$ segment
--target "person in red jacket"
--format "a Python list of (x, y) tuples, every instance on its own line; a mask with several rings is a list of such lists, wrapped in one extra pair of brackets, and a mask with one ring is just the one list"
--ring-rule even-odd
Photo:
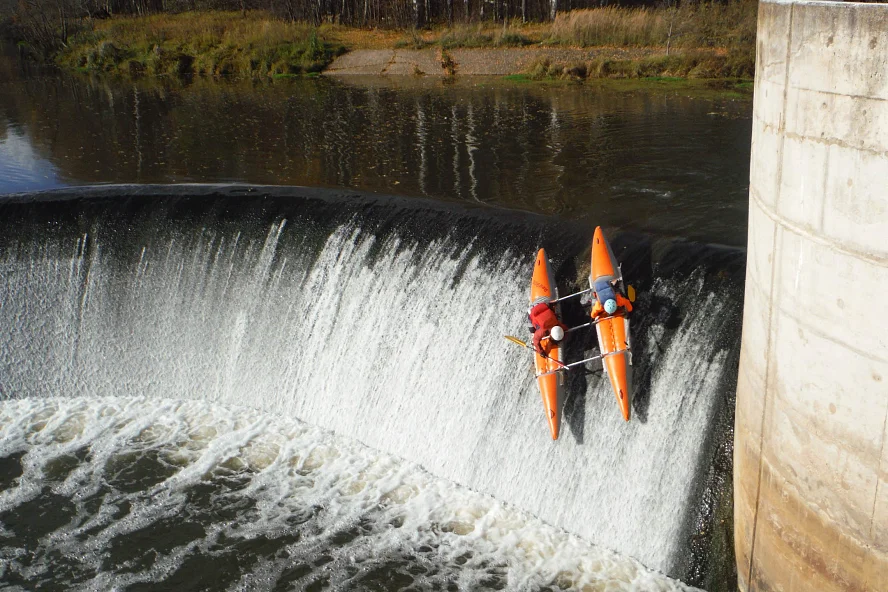
[(529, 318), (534, 330), (533, 339), (533, 349), (543, 357), (548, 357), (548, 353), (553, 345), (563, 340), (567, 327), (558, 319), (552, 306), (546, 302), (541, 302), (531, 307), (529, 311)]

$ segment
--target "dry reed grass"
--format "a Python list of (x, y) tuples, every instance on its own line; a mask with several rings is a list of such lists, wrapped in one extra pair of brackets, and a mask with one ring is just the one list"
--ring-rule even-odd
[[(322, 24), (319, 28), (319, 34), (325, 39), (332, 43), (341, 45), (350, 50), (359, 49), (392, 49), (405, 37), (405, 31), (397, 29), (381, 29), (377, 28), (367, 29), (352, 27), (336, 24)], [(408, 35), (412, 32), (416, 34), (416, 30), (409, 30)], [(425, 33), (420, 30), (420, 34)]]
[(701, 3), (685, 3), (678, 7), (627, 9), (611, 7), (572, 11), (558, 15), (552, 27), (551, 42), (585, 47), (594, 46), (619, 46), (697, 48), (707, 47), (738, 48), (745, 46), (754, 46), (756, 30), (757, 4), (754, 0), (736, 0), (726, 3), (709, 2)]
[(393, 46), (394, 48), (419, 49), (435, 46), (439, 46), (445, 49), (464, 48), (517, 47), (538, 44), (551, 36), (551, 25), (546, 23), (521, 23), (519, 19), (505, 24), (493, 23), (459, 24), (449, 27), (436, 27), (426, 30), (411, 29), (403, 33)]
[(520, 27), (496, 26), (486, 26), (480, 24), (476, 25), (460, 25), (447, 29), (442, 30), (437, 41), (444, 49), (465, 48), (496, 47), (513, 47), (529, 45), (535, 43), (533, 39), (523, 33)]
[(664, 45), (668, 34), (668, 11), (644, 8), (636, 9), (625, 9), (614, 7), (606, 7), (586, 10), (578, 10), (558, 15), (553, 25), (551, 41), (586, 47), (591, 46), (657, 46)]

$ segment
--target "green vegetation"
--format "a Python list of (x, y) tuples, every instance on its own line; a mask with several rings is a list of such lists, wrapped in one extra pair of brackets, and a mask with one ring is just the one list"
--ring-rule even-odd
[(514, 82), (522, 83), (531, 82), (533, 79), (526, 74), (515, 74), (511, 75), (503, 76), (503, 80)]
[(57, 61), (62, 65), (88, 71), (108, 72), (132, 76), (200, 74), (209, 75), (235, 75), (245, 77), (269, 77), (295, 75), (320, 71), (345, 48), (322, 40), (317, 28), (308, 25), (282, 22), (262, 13), (246, 13), (207, 12), (123, 18), (95, 21), (92, 28), (78, 33), (65, 50), (58, 54)]

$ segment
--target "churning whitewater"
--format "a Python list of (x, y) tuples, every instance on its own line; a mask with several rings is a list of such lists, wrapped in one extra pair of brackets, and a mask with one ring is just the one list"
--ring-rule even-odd
[[(671, 589), (679, 584), (640, 571), (634, 560), (677, 577), (687, 571), (688, 539), (695, 527), (713, 438), (712, 430), (738, 355), (732, 339), (739, 306), (736, 284), (714, 281), (703, 266), (649, 279), (639, 301), (638, 354), (636, 420), (624, 424), (605, 377), (594, 375), (572, 379), (561, 440), (551, 442), (527, 352), (503, 340), (503, 334), (524, 334), (531, 258), (543, 232), (525, 222), (504, 221), (474, 212), (441, 212), (356, 202), (320, 208), (312, 200), (258, 203), (239, 196), (240, 204), (171, 199), (74, 200), (56, 225), (45, 203), (6, 203), (2, 225), (18, 225), (0, 241), (0, 322), (4, 457), (20, 459), (23, 475), (1, 495), (4, 513), (50, 494), (70, 500), (70, 512), (36, 541), (45, 557), (17, 573), (43, 573), (49, 560), (91, 547), (92, 583), (102, 587), (163, 580), (201, 554), (213, 556), (221, 538), (284, 536), (289, 514), (301, 515), (320, 505), (312, 536), (328, 539), (343, 525), (368, 522), (367, 532), (335, 552), (321, 544), (336, 566), (330, 582), (354, 582), (348, 560), (364, 568), (391, 549), (435, 548), (436, 575), (415, 575), (417, 587), (460, 574), (460, 587), (474, 588), (494, 570), (509, 589), (611, 582), (618, 589)], [(186, 491), (213, 477), (224, 470), (244, 481), (236, 494), (256, 505), (259, 521), (235, 517), (236, 537), (225, 519), (206, 526), (190, 540), (172, 541), (150, 569), (145, 558), (113, 562), (124, 535), (170, 520), (189, 503)], [(298, 541), (286, 542), (237, 576), (277, 581), (304, 549), (305, 533), (298, 527)], [(159, 466), (151, 483), (131, 491), (111, 485), (128, 461), (147, 456)], [(580, 255), (574, 240), (552, 234), (554, 257), (557, 268)], [(73, 455), (71, 474), (54, 478), (48, 465)], [(452, 563), (465, 549), (479, 566)], [(320, 568), (305, 559), (315, 579)]]
[[(7, 401), (0, 405), (0, 450), (4, 471), (0, 504), (3, 580), (12, 584), (65, 584), (70, 588), (141, 590), (160, 582), (185, 589), (202, 573), (202, 585), (215, 589), (320, 589), (327, 586), (387, 589), (393, 584), (421, 589), (495, 589), (571, 588), (668, 591), (684, 589), (679, 583), (647, 571), (638, 563), (597, 548), (498, 501), (435, 478), (417, 466), (299, 422), (286, 421), (246, 408), (224, 408), (206, 403), (137, 398), (46, 398)], [(28, 553), (15, 548), (14, 544), (27, 545)]]

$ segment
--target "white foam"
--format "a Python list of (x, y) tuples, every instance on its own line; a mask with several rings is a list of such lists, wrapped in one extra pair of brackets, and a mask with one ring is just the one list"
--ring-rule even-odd
[[(363, 565), (396, 550), (435, 547), (434, 562), (457, 565), (457, 558), (470, 556), (459, 570), (461, 589), (475, 589), (489, 574), (493, 563), (513, 590), (528, 590), (550, 585), (567, 589), (660, 591), (687, 589), (679, 583), (648, 570), (635, 561), (601, 549), (499, 501), (434, 477), (420, 467), (306, 424), (268, 416), (251, 409), (214, 406), (207, 403), (149, 399), (18, 399), (0, 403), (0, 457), (24, 450), (24, 472), (12, 488), (2, 492), (2, 511), (13, 510), (47, 487), (78, 505), (75, 520), (42, 538), (33, 554), (44, 559), (20, 572), (32, 578), (49, 577), (51, 551), (92, 565), (97, 573), (87, 588), (120, 589), (136, 582), (161, 582), (196, 552), (209, 552), (224, 536), (233, 539), (279, 536), (293, 529), (286, 520), (321, 505), (314, 538), (307, 536), (287, 547), (293, 558), (265, 558), (241, 577), (240, 584), (272, 582), (302, 554), (308, 554), (328, 536), (362, 517), (370, 517), (369, 532), (343, 545), (330, 570), (334, 582), (347, 583), (353, 576), (338, 563)], [(188, 516), (188, 492), (215, 471), (235, 467), (250, 479), (240, 494), (255, 500), (258, 512), (248, 518), (212, 523), (204, 535), (160, 554), (146, 570), (102, 570), (102, 565), (115, 541), (163, 520), (180, 520)], [(172, 467), (169, 476), (144, 491), (129, 492), (107, 487), (117, 458), (127, 458), (152, 450)], [(46, 472), (54, 459), (86, 449), (90, 454), (61, 482), (51, 480)], [(81, 502), (102, 491), (103, 499), (98, 511), (91, 511)], [(131, 509), (122, 519), (114, 513), (123, 500)]]
[(558, 443), (551, 442), (527, 353), (501, 337), (525, 331), (530, 256), (500, 249), (495, 256), (454, 236), (434, 240), (392, 234), (382, 239), (365, 232), (357, 221), (326, 231), (282, 219), (268, 227), (265, 236), (210, 228), (180, 230), (178, 226), (146, 227), (142, 243), (120, 245), (113, 227), (98, 220), (76, 245), (50, 235), (6, 251), (0, 261), (0, 377), (0, 392), (9, 397), (141, 395), (150, 399), (199, 400), (254, 407), (276, 415), (300, 419), (421, 465), (429, 472), (525, 510), (551, 524), (668, 573), (684, 558), (688, 514), (695, 510), (696, 473), (719, 394), (716, 387), (725, 356), (714, 344), (727, 305), (718, 294), (705, 294), (702, 276), (680, 282), (656, 281), (651, 294), (685, 308), (665, 350), (648, 346), (645, 363), (652, 370), (645, 421), (623, 422), (606, 378), (591, 378), (581, 401), (573, 401)]

